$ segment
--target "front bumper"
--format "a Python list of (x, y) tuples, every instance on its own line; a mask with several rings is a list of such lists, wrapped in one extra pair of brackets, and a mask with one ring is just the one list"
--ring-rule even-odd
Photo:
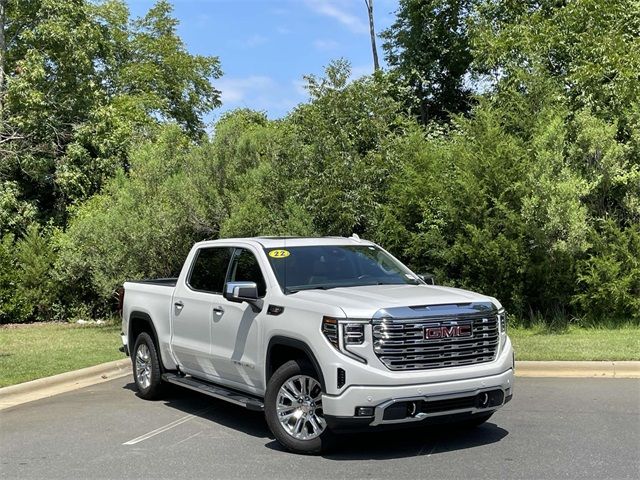
[[(495, 411), (511, 399), (513, 392), (513, 369), (511, 364), (505, 371), (496, 375), (450, 381), (397, 386), (350, 386), (341, 395), (323, 395), (323, 411), (331, 426), (354, 423), (360, 426), (377, 426), (418, 422), (432, 418), (456, 415), (468, 416)], [(362, 416), (356, 415), (356, 409), (367, 408), (368, 415)], [(404, 408), (406, 413), (398, 414)], [(484, 397), (491, 397), (486, 402)]]

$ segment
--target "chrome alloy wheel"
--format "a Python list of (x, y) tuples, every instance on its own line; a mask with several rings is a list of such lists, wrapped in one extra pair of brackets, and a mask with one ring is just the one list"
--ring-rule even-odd
[(320, 436), (326, 428), (326, 422), (322, 413), (322, 389), (318, 381), (308, 375), (299, 375), (291, 378), (284, 383), (279, 390), (277, 398), (277, 412), (280, 423), (286, 432), (294, 438), (301, 440), (309, 440)]
[(136, 379), (141, 388), (145, 389), (149, 387), (151, 383), (151, 372), (152, 366), (150, 352), (148, 347), (145, 343), (141, 343), (136, 353)]

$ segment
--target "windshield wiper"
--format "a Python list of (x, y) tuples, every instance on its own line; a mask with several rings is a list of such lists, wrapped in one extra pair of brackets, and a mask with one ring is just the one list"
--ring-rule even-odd
[(340, 286), (326, 286), (322, 285), (324, 286), (314, 286), (298, 288), (287, 288), (285, 289), (285, 293), (291, 294), (296, 293), (301, 291), (314, 290), (328, 290), (333, 288), (337, 288)]
[(359, 284), (339, 285), (329, 285), (309, 286), (297, 288), (285, 288), (285, 294), (291, 294), (296, 293), (301, 291), (314, 290), (326, 290), (338, 288), (362, 287), (367, 286), (395, 285), (420, 285), (417, 283), (398, 283), (379, 281), (364, 283)]

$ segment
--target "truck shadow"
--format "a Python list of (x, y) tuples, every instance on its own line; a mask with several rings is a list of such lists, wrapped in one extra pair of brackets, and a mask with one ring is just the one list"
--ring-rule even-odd
[[(331, 449), (321, 456), (326, 459), (338, 461), (385, 460), (437, 455), (443, 453), (473, 448), (499, 442), (508, 435), (508, 431), (492, 423), (487, 423), (480, 427), (469, 429), (457, 428), (453, 426), (441, 426), (404, 428), (397, 430), (380, 430), (337, 435), (335, 442)], [(276, 440), (265, 446), (274, 450), (287, 452)]]
[[(470, 429), (458, 428), (451, 425), (438, 425), (392, 430), (377, 430), (337, 435), (335, 445), (323, 457), (327, 459), (339, 461), (358, 460), (378, 460), (437, 455), (443, 453), (474, 448), (499, 442), (508, 435), (508, 431), (490, 421), (479, 427)], [(218, 424), (248, 435), (266, 440), (265, 447), (285, 454), (289, 454), (274, 438), (268, 428), (261, 412), (250, 411), (235, 405), (171, 385), (161, 401), (167, 406)], [(122, 387), (136, 391), (132, 383)]]
[[(192, 415), (201, 418), (255, 437), (270, 440), (274, 438), (271, 434), (265, 422), (263, 413), (248, 410), (243, 407), (177, 386), (173, 385), (167, 385), (162, 399), (156, 401), (164, 404), (168, 407), (178, 410), (188, 415)], [(122, 387), (137, 392), (136, 385), (132, 382)]]
[(428, 457), (448, 452), (468, 449), (491, 444), (499, 442), (508, 435), (508, 431), (490, 422), (479, 427), (467, 429), (444, 425), (430, 427), (426, 426), (389, 431), (379, 431), (339, 436), (334, 448), (323, 456), (328, 459), (337, 460), (375, 460), (394, 459), (423, 456)]

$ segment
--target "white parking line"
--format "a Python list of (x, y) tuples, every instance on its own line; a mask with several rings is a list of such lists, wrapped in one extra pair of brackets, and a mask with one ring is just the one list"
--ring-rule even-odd
[(172, 446), (176, 446), (189, 440), (194, 438), (202, 433), (202, 431), (200, 431), (184, 439), (179, 441), (172, 445)]
[(196, 416), (210, 409), (206, 408), (204, 409), (176, 420), (164, 426), (151, 431), (145, 434), (135, 438), (123, 443), (122, 445), (134, 445), (150, 438), (173, 428), (187, 422)]

